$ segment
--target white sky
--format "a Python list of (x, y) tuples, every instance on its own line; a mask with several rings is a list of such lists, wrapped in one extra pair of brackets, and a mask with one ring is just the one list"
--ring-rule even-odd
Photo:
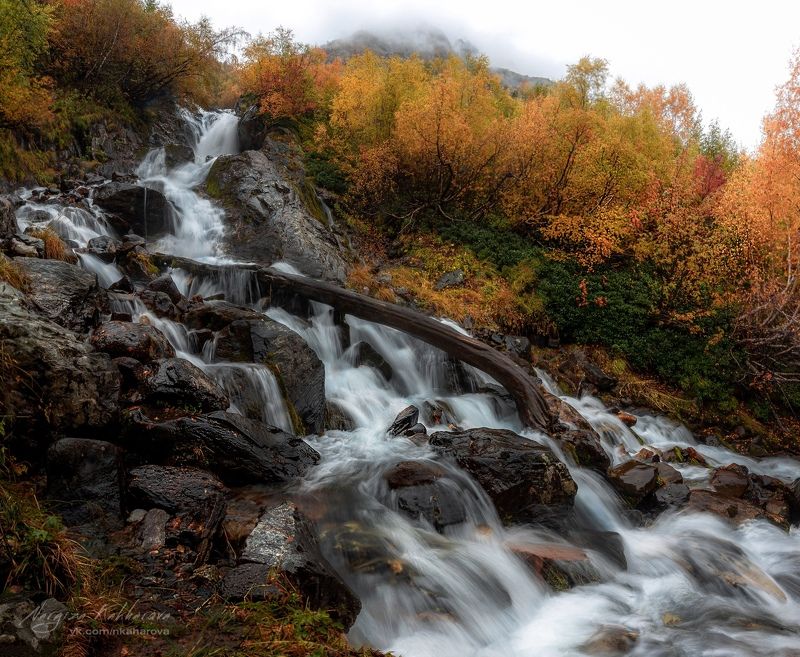
[(800, 0), (576, 0), (557, 0), (518, 2), (507, 0), (225, 0), (170, 0), (176, 14), (193, 20), (205, 14), (219, 27), (236, 25), (255, 35), (282, 26), (292, 29), (301, 41), (320, 44), (363, 28), (384, 30), (410, 28), (424, 24), (442, 29), (451, 39), (467, 38), (489, 56), (493, 63), (530, 75), (561, 78), (567, 65), (587, 54), (608, 59), (612, 77), (621, 77), (633, 85), (643, 82), (649, 85), (687, 83), (707, 123), (715, 118), (745, 147), (754, 148), (760, 140), (761, 118), (773, 107), (775, 87), (787, 78), (792, 49), (800, 45)]

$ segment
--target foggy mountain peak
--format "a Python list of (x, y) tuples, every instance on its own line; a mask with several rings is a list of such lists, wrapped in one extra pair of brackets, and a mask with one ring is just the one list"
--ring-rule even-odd
[[(346, 60), (365, 51), (369, 50), (382, 57), (394, 56), (409, 57), (416, 54), (425, 59), (448, 56), (454, 54), (460, 57), (480, 55), (480, 51), (475, 45), (466, 39), (458, 38), (451, 40), (443, 30), (435, 26), (421, 25), (414, 28), (386, 31), (361, 29), (356, 31), (349, 36), (333, 40), (322, 46), (331, 57)], [(524, 84), (534, 85), (548, 85), (553, 82), (548, 78), (523, 74), (506, 68), (492, 67), (492, 71), (501, 77), (503, 84), (510, 88), (516, 88)]]

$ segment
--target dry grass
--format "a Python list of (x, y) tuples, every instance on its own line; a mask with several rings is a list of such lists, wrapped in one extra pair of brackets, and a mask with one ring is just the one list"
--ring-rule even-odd
[(700, 409), (695, 400), (683, 396), (653, 379), (642, 376), (632, 371), (624, 359), (610, 356), (604, 349), (595, 348), (591, 350), (590, 357), (602, 370), (618, 378), (617, 396), (631, 399), (635, 404), (650, 408), (677, 418), (696, 417)]
[(6, 589), (11, 588), (42, 590), (48, 594), (63, 599), (67, 598), (89, 563), (78, 544), (68, 537), (59, 517), (48, 513), (41, 506), (31, 483), (16, 480), (25, 473), (25, 468), (8, 455), (5, 449), (0, 448), (0, 576)]
[(0, 281), (6, 282), (18, 290), (25, 291), (29, 289), (30, 285), (30, 281), (27, 275), (11, 260), (4, 255), (0, 253)]
[(44, 257), (47, 259), (58, 260), (68, 262), (75, 263), (76, 259), (74, 255), (64, 242), (53, 229), (48, 227), (40, 229), (34, 229), (29, 231), (29, 235), (35, 238), (40, 239), (44, 242)]
[[(404, 288), (422, 309), (430, 314), (448, 317), (461, 322), (468, 316), (479, 326), (494, 330), (517, 332), (529, 324), (529, 314), (509, 284), (493, 266), (479, 260), (467, 249), (443, 242), (433, 235), (409, 237), (405, 245), (408, 256), (400, 263), (382, 270), (391, 275), (391, 287), (377, 280), (372, 267), (362, 264), (351, 269), (348, 279), (348, 286), (355, 290), (388, 302), (396, 301), (395, 289)], [(435, 289), (436, 282), (443, 274), (459, 269), (465, 273), (464, 285), (440, 290)]]

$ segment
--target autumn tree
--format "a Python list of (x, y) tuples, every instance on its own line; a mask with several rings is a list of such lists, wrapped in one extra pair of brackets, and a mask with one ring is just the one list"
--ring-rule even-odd
[(53, 68), (63, 83), (81, 88), (104, 100), (122, 99), (134, 105), (141, 105), (161, 95), (202, 88), (204, 75), (217, 73), (220, 60), (225, 58), (229, 47), (241, 33), (234, 29), (214, 30), (206, 18), (194, 24), (178, 22), (169, 7), (154, 0), (62, 0), (57, 17), (57, 28), (51, 40), (53, 55)]
[(239, 73), (240, 84), (245, 94), (252, 94), (257, 100), (261, 112), (272, 121), (288, 118), (300, 118), (319, 109), (327, 108), (337, 85), (339, 64), (328, 62), (324, 51), (298, 42), (290, 30), (280, 28), (265, 36), (260, 36), (249, 43), (244, 50), (244, 63)]
[(52, 19), (50, 8), (35, 0), (0, 0), (0, 128), (37, 127), (46, 123), (51, 119), (50, 105), (49, 80), (38, 73), (37, 66), (47, 51)]

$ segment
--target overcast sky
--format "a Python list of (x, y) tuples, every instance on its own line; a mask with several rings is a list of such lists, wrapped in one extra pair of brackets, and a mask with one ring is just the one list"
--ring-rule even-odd
[(253, 34), (267, 32), (280, 25), (292, 29), (301, 41), (320, 44), (334, 38), (346, 36), (359, 29), (412, 29), (422, 24), (439, 27), (452, 39), (467, 38), (487, 54), (495, 65), (507, 67), (524, 74), (561, 78), (567, 65), (587, 54), (608, 59), (612, 77), (621, 77), (633, 84), (643, 82), (649, 85), (687, 83), (706, 122), (716, 118), (744, 147), (754, 148), (760, 140), (761, 118), (773, 107), (775, 87), (788, 77), (788, 62), (795, 47), (800, 46), (800, 0), (566, 0), (530, 1), (488, 0), (260, 0), (170, 0), (176, 14), (193, 20), (205, 14), (218, 26), (238, 25)]

